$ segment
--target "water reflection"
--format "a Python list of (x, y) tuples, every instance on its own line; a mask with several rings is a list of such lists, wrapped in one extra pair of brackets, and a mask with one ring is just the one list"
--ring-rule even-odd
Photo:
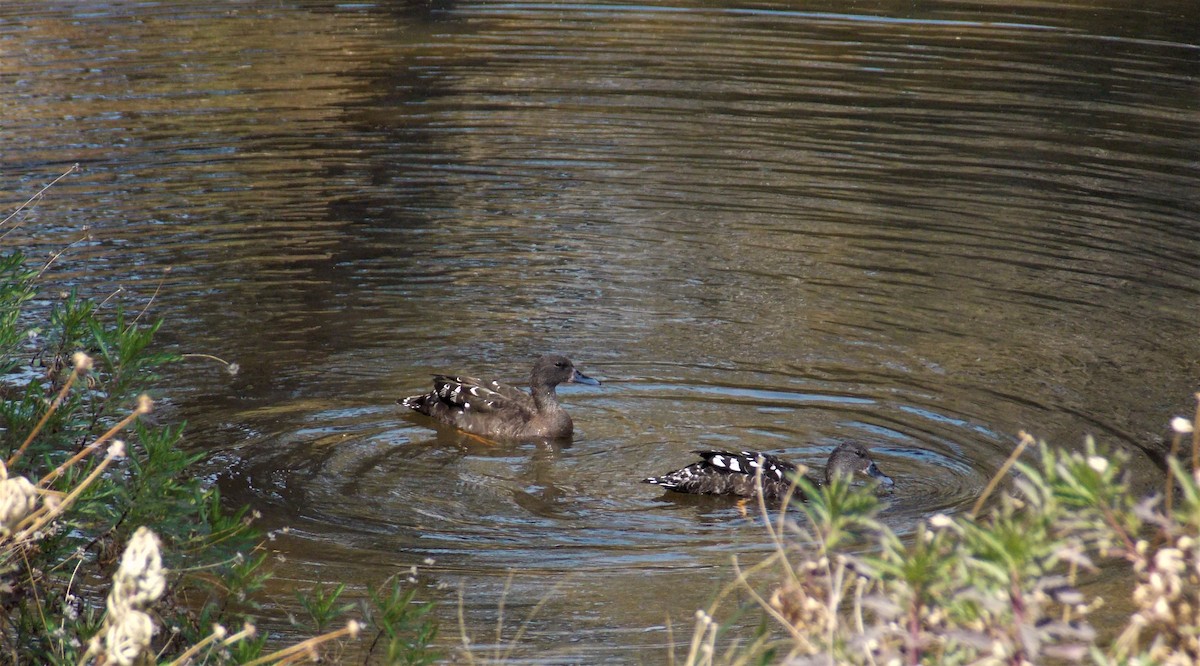
[[(963, 511), (1004, 458), (1020, 428), (1068, 445), (1089, 433), (1136, 454), (1130, 473), (1148, 483), (1166, 420), (1190, 395), (1200, 246), (1197, 242), (1200, 24), (1190, 3), (1161, 0), (1134, 8), (1091, 2), (960, 5), (895, 3), (730, 6), (537, 3), (242, 3), (237, 6), (6, 4), (0, 11), (0, 75), (11, 85), (0, 106), (5, 201), (19, 201), (74, 161), (84, 165), (2, 241), (47, 254), (92, 233), (55, 262), (46, 280), (131, 301), (169, 319), (164, 339), (179, 350), (212, 352), (243, 364), (238, 378), (193, 361), (170, 378), (172, 401), (227, 497), (259, 506), (269, 526), (294, 528), (274, 542), (289, 562), (276, 584), (283, 588), (317, 578), (348, 579), (359, 593), (429, 557), (430, 595), (444, 598), (450, 625), (460, 584), (469, 632), (488, 642), (502, 596), (517, 619), (551, 593), (515, 654), (602, 664), (665, 648), (663, 598), (686, 620), (728, 578), (730, 553), (761, 554), (771, 547), (755, 520), (712, 498), (668, 500), (638, 480), (708, 447), (761, 449), (815, 465), (841, 440), (865, 441), (898, 484), (883, 518), (903, 533), (931, 511)], [(607, 380), (603, 391), (562, 390), (578, 431), (570, 446), (484, 446), (413, 421), (393, 405), (438, 372), (468, 370), (520, 381), (535, 355), (562, 351)]]

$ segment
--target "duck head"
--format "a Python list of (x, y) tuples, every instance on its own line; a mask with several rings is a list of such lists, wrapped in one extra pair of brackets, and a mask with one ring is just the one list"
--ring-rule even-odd
[(600, 382), (581, 373), (576, 369), (570, 359), (561, 355), (547, 355), (539, 358), (533, 368), (531, 376), (531, 386), (536, 387), (542, 386), (553, 387), (561, 383), (575, 383), (598, 386)]
[(831, 482), (835, 476), (862, 476), (873, 480), (888, 489), (894, 485), (894, 481), (879, 470), (866, 447), (858, 443), (848, 442), (840, 445), (831, 453), (825, 469), (826, 483)]

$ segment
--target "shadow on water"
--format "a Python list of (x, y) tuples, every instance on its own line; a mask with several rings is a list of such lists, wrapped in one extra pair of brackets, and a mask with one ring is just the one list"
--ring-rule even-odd
[[(18, 202), (75, 161), (84, 167), (26, 215), (4, 242), (43, 254), (69, 247), (45, 275), (56, 286), (118, 297), (167, 319), (162, 338), (176, 350), (214, 353), (242, 364), (237, 378), (191, 362), (171, 375), (168, 410), (188, 420), (191, 445), (213, 452), (207, 471), (231, 501), (254, 504), (276, 536), (279, 632), (294, 585), (345, 579), (356, 596), (415, 563), (452, 626), (460, 587), (468, 633), (491, 643), (502, 602), (510, 641), (520, 620), (539, 608), (515, 657), (608, 664), (663, 660), (667, 617), (686, 624), (730, 576), (730, 554), (752, 559), (771, 547), (757, 520), (718, 499), (669, 497), (639, 480), (690, 463), (693, 448), (760, 449), (818, 468), (839, 441), (864, 441), (897, 485), (882, 518), (905, 535), (931, 513), (967, 510), (1024, 429), (1069, 447), (1088, 435), (1135, 454), (1129, 472), (1142, 489), (1157, 485), (1162, 430), (1192, 392), (1200, 351), (1193, 325), (1200, 302), (1200, 169), (1200, 22), (1191, 3), (1040, 2), (966, 6), (955, 2), (782, 5), (445, 2), (430, 3), (243, 2), (235, 6), (9, 3), (0, 8), (0, 76), (10, 85), (0, 106), (5, 202)], [(566, 352), (605, 387), (560, 390), (579, 431), (572, 443), (483, 445), (401, 412), (394, 399), (425, 388), (430, 373), (461, 371), (519, 381), (535, 355)]]

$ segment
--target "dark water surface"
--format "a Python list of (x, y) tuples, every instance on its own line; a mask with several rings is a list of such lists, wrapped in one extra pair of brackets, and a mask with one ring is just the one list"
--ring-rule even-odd
[[(73, 163), (81, 164), (1, 242), (44, 255), (70, 246), (47, 271), (46, 283), (124, 302), (168, 320), (162, 339), (178, 351), (216, 354), (242, 364), (236, 378), (199, 359), (177, 366), (167, 380), (167, 415), (189, 420), (189, 445), (213, 452), (208, 472), (233, 501), (254, 503), (268, 526), (293, 528), (278, 540), (276, 631), (298, 584), (345, 579), (358, 599), (387, 576), (419, 564), (449, 641), (458, 633), (455, 601), (462, 588), (465, 631), (486, 647), (504, 603), (505, 643), (543, 599), (513, 655), (527, 660), (663, 663), (669, 614), (682, 641), (692, 616), (731, 575), (730, 554), (752, 561), (770, 548), (766, 533), (727, 502), (668, 498), (637, 479), (688, 463), (695, 447), (757, 448), (816, 464), (842, 439), (865, 441), (897, 485), (884, 519), (905, 533), (931, 513), (966, 511), (1023, 430), (1071, 447), (1087, 434), (1133, 455), (1132, 475), (1144, 487), (1159, 476), (1153, 458), (1171, 414), (1189, 411), (1200, 365), (1200, 11), (1192, 1), (746, 3), (626, 4), (535, 2), (324, 3), (247, 1), (234, 3), (22, 2), (0, 4), (0, 201), (7, 212)], [(534, 355), (562, 351), (605, 385), (561, 390), (578, 428), (572, 445), (489, 445), (434, 431), (393, 404), (443, 370), (523, 380)]]

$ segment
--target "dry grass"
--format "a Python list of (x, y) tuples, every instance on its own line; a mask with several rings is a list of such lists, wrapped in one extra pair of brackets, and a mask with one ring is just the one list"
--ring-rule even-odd
[[(1200, 664), (1200, 473), (1200, 437), (1190, 420), (1174, 420), (1175, 437), (1162, 493), (1143, 498), (1133, 496), (1123, 472), (1124, 454), (1105, 455), (1089, 438), (1082, 452), (1059, 452), (1025, 434), (970, 513), (956, 517), (935, 514), (904, 541), (874, 518), (881, 505), (870, 491), (836, 483), (820, 489), (800, 484), (809, 501), (792, 503), (792, 511), (773, 512), (760, 502), (759, 510), (775, 547), (773, 554), (746, 569), (733, 557), (734, 577), (706, 611), (698, 611), (685, 666), (764, 663), (805, 664), (961, 664), (1018, 665), (1047, 663), (1144, 664)], [(1101, 568), (1127, 570), (1134, 609), (1112, 643), (1101, 644), (1088, 616), (1105, 602), (1077, 586), (1079, 574)], [(727, 637), (713, 618), (729, 607), (734, 596), (746, 597), (770, 619), (772, 630), (747, 638)], [(1191, 470), (1178, 454), (1186, 435), (1191, 435)], [(988, 496), (1004, 484), (1009, 488), (985, 504)], [(1021, 460), (1028, 448), (1037, 461)], [(1013, 467), (1021, 472), (1014, 478), (1006, 478)], [(853, 555), (848, 545), (867, 552)]]

